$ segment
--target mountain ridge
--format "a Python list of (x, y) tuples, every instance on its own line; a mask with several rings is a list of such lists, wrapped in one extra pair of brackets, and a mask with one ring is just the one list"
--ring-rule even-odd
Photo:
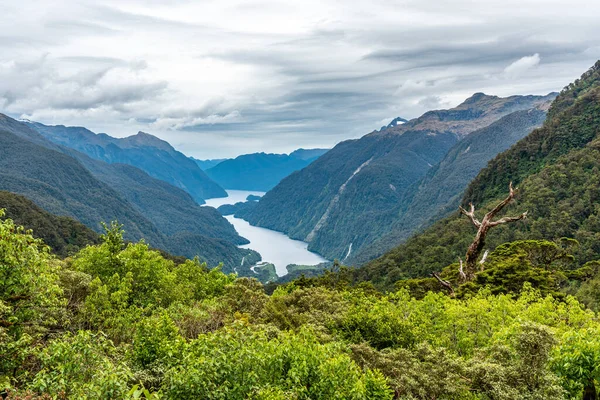
[(548, 102), (555, 95), (537, 96), (514, 96), (503, 98), (481, 94), (475, 94), (454, 109), (430, 111), (420, 117), (381, 132), (375, 131), (357, 139), (342, 142), (304, 169), (291, 174), (265, 195), (255, 207), (244, 212), (242, 216), (252, 224), (283, 232), (295, 239), (308, 240), (310, 249), (329, 259), (345, 259), (351, 245), (354, 253), (389, 231), (391, 222), (396, 219), (409, 189), (421, 179), (435, 165), (440, 162), (456, 143), (470, 133), (487, 126), (504, 116), (519, 110), (534, 108)]

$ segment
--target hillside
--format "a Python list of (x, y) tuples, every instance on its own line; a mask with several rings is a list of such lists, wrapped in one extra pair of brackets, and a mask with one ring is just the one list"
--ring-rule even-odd
[(380, 132), (376, 131), (357, 140), (346, 141), (341, 143), (301, 171), (293, 173), (265, 195), (254, 209), (244, 216), (251, 224), (284, 232), (293, 238), (309, 241), (309, 250), (314, 251), (330, 259), (344, 259), (389, 232), (406, 202), (410, 189), (436, 165), (459, 140), (515, 111), (531, 109), (552, 99), (555, 95), (541, 96), (515, 96), (504, 98), (477, 93), (454, 109), (428, 112), (421, 117)]
[[(98, 179), (107, 184), (118, 192), (131, 204), (155, 225), (161, 233), (168, 236), (183, 232), (201, 235), (228, 241), (234, 244), (244, 244), (249, 243), (237, 234), (231, 224), (212, 208), (199, 206), (188, 193), (163, 181), (153, 178), (139, 169), (130, 165), (117, 163), (111, 164), (96, 160), (74, 150), (64, 149), (67, 153), (78, 160)], [(177, 253), (190, 256), (190, 248), (183, 253)]]
[(328, 150), (323, 149), (300, 149), (288, 154), (277, 154), (257, 153), (242, 155), (234, 159), (225, 160), (213, 167), (206, 170), (207, 175), (226, 189), (239, 190), (243, 190), (268, 191), (278, 184), (281, 180), (293, 172), (301, 169), (307, 166)]
[[(498, 227), (488, 234), (487, 246), (490, 250), (502, 243), (522, 239), (538, 239), (559, 240), (564, 237), (575, 239), (579, 242), (573, 253), (579, 263), (596, 259), (599, 252), (600, 210), (597, 196), (600, 191), (600, 109), (600, 61), (579, 80), (565, 88), (553, 103), (544, 125), (492, 160), (470, 184), (465, 193), (463, 204), (473, 201), (480, 213), (505, 196), (510, 179), (520, 188), (516, 200), (508, 212), (528, 211), (528, 221)], [(386, 254), (357, 271), (357, 279), (371, 281), (382, 287), (391, 288), (398, 279), (427, 275), (454, 262), (458, 256), (463, 255), (472, 238), (473, 230), (466, 218), (462, 218), (455, 212)]]
[[(35, 137), (36, 133), (26, 129), (21, 130), (22, 136), (18, 136), (0, 127), (0, 189), (23, 195), (52, 214), (72, 217), (98, 232), (101, 228), (100, 221), (118, 220), (127, 226), (126, 237), (131, 240), (138, 240), (144, 238), (155, 246), (163, 247), (164, 243), (161, 235), (154, 225), (114, 190), (96, 178), (76, 160), (58, 151), (47, 148), (23, 138), (28, 135)], [(0, 114), (0, 120), (6, 124), (7, 116)]]
[(50, 141), (79, 151), (95, 159), (111, 163), (120, 163), (132, 165), (144, 171), (153, 177), (167, 182), (188, 192), (198, 204), (203, 204), (205, 198), (226, 197), (225, 191), (202, 171), (195, 162), (176, 150), (168, 143), (154, 136), (143, 132), (124, 138), (115, 138), (105, 134), (96, 134), (83, 127), (48, 126), (35, 122), (29, 122), (29, 125)]
[(45, 244), (51, 247), (53, 252), (63, 257), (73, 254), (88, 245), (93, 244), (98, 244), (100, 239), (98, 234), (83, 224), (71, 218), (58, 216), (52, 214), (44, 210), (25, 197), (12, 193), (4, 191), (0, 191), (0, 208), (5, 210), (4, 218), (11, 218), (15, 223), (33, 231), (34, 236), (43, 240)]
[(2, 170), (0, 174), (0, 189), (24, 195), (42, 208), (56, 215), (72, 217), (98, 232), (102, 232), (101, 222), (117, 220), (124, 225), (126, 239), (134, 241), (143, 238), (151, 245), (174, 254), (192, 258), (198, 256), (214, 267), (223, 261), (225, 270), (231, 271), (240, 264), (244, 258), (261, 259), (255, 251), (239, 249), (236, 245), (248, 243), (245, 239), (239, 236), (231, 224), (212, 208), (199, 206), (187, 193), (159, 180), (132, 166), (121, 164), (110, 164), (96, 160), (74, 150), (50, 142), (27, 125), (0, 114), (0, 142), (3, 146), (0, 150)]
[(364, 247), (361, 251), (350, 256), (345, 262), (350, 264), (359, 265), (378, 257), (407, 239), (412, 233), (423, 228), (455, 211), (460, 203), (461, 197), (470, 182), (491, 159), (530, 133), (535, 128), (541, 126), (546, 117), (546, 111), (537, 108), (515, 112), (507, 115), (488, 126), (471, 133), (451, 148), (441, 162), (429, 170), (427, 174), (409, 190), (403, 201), (404, 205), (389, 233), (375, 239), (373, 243)]

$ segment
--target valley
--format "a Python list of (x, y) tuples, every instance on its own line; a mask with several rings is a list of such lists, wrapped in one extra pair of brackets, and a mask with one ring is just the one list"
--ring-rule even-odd
[(600, 3), (581, 1), (457, 2), (221, 1), (145, 2), (140, 0), (59, 2), (23, 0), (2, 5), (0, 24), (0, 400), (600, 400), (600, 7)]
[[(308, 244), (298, 240), (291, 239), (283, 233), (264, 228), (253, 226), (246, 221), (229, 214), (226, 218), (235, 228), (239, 235), (249, 240), (249, 243), (239, 246), (242, 248), (247, 248), (257, 251), (262, 257), (261, 263), (266, 263), (274, 265), (278, 277), (282, 277), (288, 274), (287, 265), (293, 265), (311, 266), (327, 262), (329, 261), (320, 256), (307, 250)], [(245, 202), (248, 196), (263, 196), (265, 192), (231, 190), (227, 190), (228, 197), (212, 199), (207, 199), (205, 205), (217, 208), (222, 205), (227, 204), (234, 204), (238, 202)]]

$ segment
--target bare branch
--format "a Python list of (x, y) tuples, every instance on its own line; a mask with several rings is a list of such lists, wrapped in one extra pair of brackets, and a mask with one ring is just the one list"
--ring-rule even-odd
[(470, 207), (470, 211), (468, 212), (463, 208), (460, 205), (459, 208), (460, 212), (470, 218), (471, 222), (478, 228), (481, 227), (481, 222), (476, 219), (474, 214), (475, 210), (475, 208), (473, 204), (469, 202)]
[(442, 279), (439, 275), (438, 273), (434, 272), (431, 275), (436, 278), (441, 285), (449, 290), (452, 297), (454, 297), (455, 293), (453, 288), (451, 284), (447, 281)]
[(488, 256), (489, 252), (489, 250), (486, 250), (480, 262), (480, 271), (483, 271), (484, 269), (484, 264)]
[(461, 258), (459, 257), (460, 266), (459, 269), (459, 273), (462, 281), (466, 281), (467, 279), (467, 277), (465, 273), (464, 272), (463, 266), (463, 262)]
[(510, 181), (509, 188), (509, 195), (493, 209), (489, 212), (486, 215), (486, 219), (490, 220), (509, 203), (514, 198), (517, 189), (513, 189), (512, 181), (511, 183)]
[(521, 220), (525, 220), (527, 217), (527, 212), (525, 212), (520, 215), (516, 217), (505, 217), (500, 219), (496, 221), (490, 222), (489, 225), (491, 227), (507, 223), (514, 222)]
[[(483, 249), (488, 231), (493, 227), (499, 225), (526, 219), (527, 212), (515, 217), (505, 217), (493, 222), (493, 217), (512, 201), (516, 193), (511, 181), (509, 185), (509, 194), (504, 200), (499, 203), (489, 212), (485, 215), (481, 222), (475, 219), (474, 212), (474, 207), (471, 203), (470, 211), (468, 212), (461, 207), (460, 208), (461, 213), (467, 215), (478, 229), (473, 241), (466, 252), (464, 273), (467, 281), (473, 279), (477, 270), (477, 262), (480, 253)], [(483, 270), (483, 266), (487, 253), (480, 262), (480, 270)]]

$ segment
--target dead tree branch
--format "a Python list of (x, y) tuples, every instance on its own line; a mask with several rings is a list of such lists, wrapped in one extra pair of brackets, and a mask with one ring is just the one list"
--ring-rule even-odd
[[(465, 259), (466, 267), (464, 271), (467, 280), (472, 280), (476, 271), (476, 266), (479, 255), (484, 246), (486, 236), (490, 228), (500, 225), (526, 219), (527, 211), (515, 217), (505, 217), (493, 222), (492, 220), (500, 211), (514, 199), (517, 190), (512, 187), (512, 181), (509, 185), (509, 195), (484, 216), (481, 222), (475, 218), (475, 206), (471, 203), (468, 213), (464, 208), (459, 207), (460, 212), (468, 217), (478, 230), (472, 243), (468, 248)], [(483, 268), (483, 263), (486, 259), (482, 259), (481, 268)]]
[(451, 297), (454, 297), (455, 295), (454, 289), (453, 288), (450, 282), (442, 279), (439, 275), (438, 273), (434, 272), (431, 275), (438, 280), (438, 281), (443, 287), (447, 288), (450, 292)]

